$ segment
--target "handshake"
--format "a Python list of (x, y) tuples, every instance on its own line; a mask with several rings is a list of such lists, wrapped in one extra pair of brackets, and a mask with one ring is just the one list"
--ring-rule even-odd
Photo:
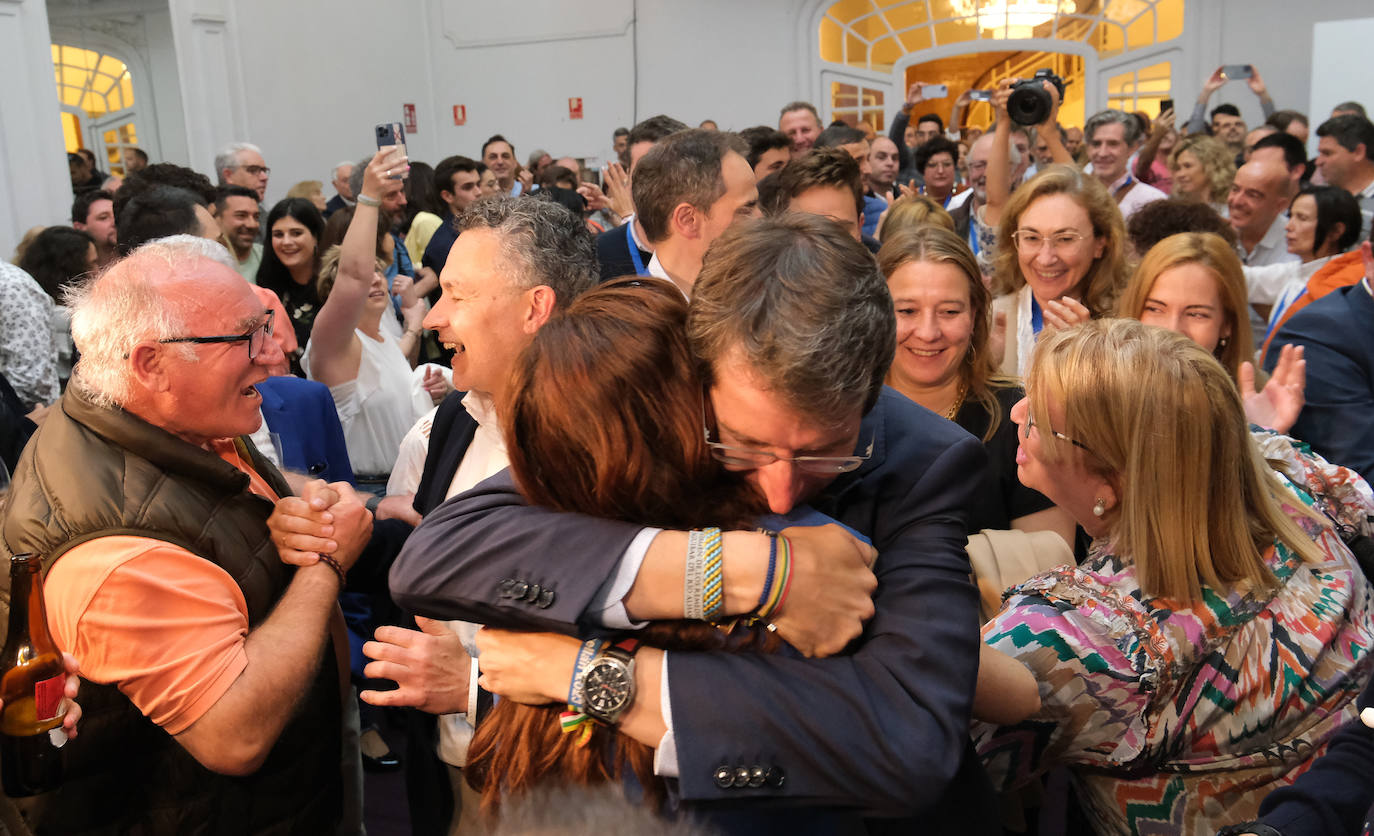
[(326, 562), (332, 562), (343, 573), (352, 567), (367, 544), (372, 532), (373, 516), (352, 486), (345, 482), (326, 483), (320, 479), (305, 484), (300, 497), (292, 496), (280, 498), (267, 522), (271, 537), (283, 562), (297, 566), (307, 566), (320, 562), (323, 555)]

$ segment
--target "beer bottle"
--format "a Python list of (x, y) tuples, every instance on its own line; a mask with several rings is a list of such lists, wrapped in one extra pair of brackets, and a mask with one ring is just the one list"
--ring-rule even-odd
[(4, 700), (0, 720), (0, 778), (5, 794), (11, 797), (31, 796), (57, 788), (62, 779), (62, 763), (60, 747), (67, 742), (61, 726), (67, 709), (64, 697), (65, 673), (61, 655), (48, 629), (42, 589), (40, 560), (32, 553), (12, 556), (10, 569), (11, 593), (7, 638), (0, 655), (0, 698)]

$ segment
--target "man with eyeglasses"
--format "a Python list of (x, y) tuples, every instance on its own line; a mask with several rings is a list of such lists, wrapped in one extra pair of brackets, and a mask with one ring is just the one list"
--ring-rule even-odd
[[(935, 832), (998, 832), (985, 781), (969, 752), (967, 728), (978, 658), (977, 605), (964, 548), (968, 505), (986, 456), (975, 439), (882, 385), (895, 346), (895, 323), (885, 282), (865, 248), (830, 219), (791, 214), (734, 226), (715, 241), (694, 288), (687, 327), (689, 339), (705, 373), (704, 431), (718, 461), (746, 474), (774, 514), (818, 511), (871, 539), (874, 551), (837, 527), (787, 528), (794, 568), (788, 601), (769, 618), (796, 653), (669, 653), (642, 647), (633, 654), (633, 692), (620, 698), (618, 728), (656, 749), (655, 771), (671, 781), (684, 810), (731, 834), (787, 826), (802, 832), (850, 832), (870, 817), (898, 818)], [(526, 507), (505, 473), (431, 511), (392, 567), (391, 588), (399, 605), (423, 615), (568, 634), (636, 629), (648, 621), (685, 618), (694, 608), (683, 566), (693, 535)], [(770, 537), (755, 530), (723, 533), (723, 618), (746, 615), (757, 607), (769, 577)], [(576, 675), (577, 641), (561, 638), (558, 651), (522, 666), (543, 702), (565, 702)], [(486, 631), (477, 637), (483, 656), (548, 636)]]
[(67, 781), (35, 811), (34, 831), (67, 833), (124, 830), (155, 832), (333, 832), (341, 815), (342, 702), (336, 658), (331, 632), (340, 587), (371, 533), (371, 516), (346, 483), (309, 483), (304, 496), (316, 508), (329, 507), (334, 548), (328, 560), (293, 568), (270, 537), (267, 519), (290, 489), (279, 472), (243, 439), (261, 423), (257, 389), (283, 355), (270, 335), (274, 317), (230, 266), (220, 245), (185, 236), (148, 243), (82, 289), (72, 304), (72, 335), (81, 355), (60, 409), (49, 414), (15, 476), (3, 524), (5, 550), (43, 554), (49, 622), (59, 645), (81, 658), (86, 723), (65, 751)]

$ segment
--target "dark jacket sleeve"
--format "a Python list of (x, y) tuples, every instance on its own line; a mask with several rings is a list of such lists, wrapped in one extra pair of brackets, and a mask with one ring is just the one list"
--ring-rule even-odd
[(1309, 443), (1318, 454), (1335, 464), (1351, 467), (1367, 479), (1374, 479), (1374, 353), (1368, 323), (1374, 320), (1374, 303), (1360, 285), (1332, 293), (1292, 317), (1277, 333), (1264, 360), (1265, 369), (1272, 372), (1282, 345), (1290, 343), (1303, 346), (1306, 363), (1306, 402), (1289, 435)]
[(897, 147), (899, 152), (899, 171), (906, 171), (913, 168), (913, 158), (905, 143), (905, 131), (909, 123), (909, 113), (900, 108), (893, 117), (889, 132), (889, 137)]
[[(1293, 784), (1271, 792), (1260, 807), (1261, 821), (1288, 836), (1319, 836), (1360, 833), (1374, 801), (1374, 732), (1357, 719), (1345, 725), (1333, 738), (1325, 754), (1314, 762), (1312, 768), (1297, 779)], [(1374, 703), (1374, 683), (1370, 683), (1357, 702), (1361, 709)]]
[[(669, 653), (668, 673), (681, 796), (688, 801), (738, 800), (772, 796), (806, 804), (858, 806), (867, 814), (907, 816), (934, 805), (948, 789), (965, 750), (978, 655), (977, 602), (964, 547), (966, 510), (979, 480), (968, 476), (984, 467), (985, 453), (978, 441), (960, 431), (961, 438), (948, 445), (934, 443), (914, 475), (905, 467), (884, 476), (883, 497), (875, 506), (874, 544), (878, 549), (876, 615), (851, 653), (825, 659), (800, 659), (783, 655)], [(786, 774), (783, 787), (721, 788), (714, 778), (720, 765), (754, 764)]]
[(642, 526), (559, 512), (525, 505), (506, 470), (430, 511), (409, 538), (391, 569), (390, 584), (394, 600), (404, 611), (433, 618), (468, 621), (502, 627), (544, 630), (572, 634), (595, 624), (583, 615), (606, 580), (614, 574), (622, 555)]

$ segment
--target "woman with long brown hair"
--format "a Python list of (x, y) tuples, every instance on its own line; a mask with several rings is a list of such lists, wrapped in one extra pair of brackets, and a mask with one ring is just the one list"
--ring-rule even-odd
[[(608, 284), (575, 300), (564, 315), (547, 322), (521, 357), (501, 410), (512, 476), (527, 501), (550, 508), (678, 530), (711, 526), (749, 527), (768, 508), (738, 472), (727, 471), (713, 459), (701, 426), (706, 400), (686, 342), (686, 303), (674, 286), (652, 279), (627, 279)], [(518, 794), (549, 778), (587, 784), (620, 781), (632, 773), (651, 802), (663, 799), (663, 782), (653, 774), (653, 749), (607, 726), (590, 723), (569, 734), (560, 729), (560, 705), (529, 706), (508, 699), (500, 701), (477, 729), (469, 750), (466, 772), (469, 782), (483, 794), (483, 808), (494, 811), (502, 797)], [(646, 644), (671, 650), (758, 646), (765, 633), (742, 628), (733, 635), (699, 620), (654, 623), (637, 635)]]

